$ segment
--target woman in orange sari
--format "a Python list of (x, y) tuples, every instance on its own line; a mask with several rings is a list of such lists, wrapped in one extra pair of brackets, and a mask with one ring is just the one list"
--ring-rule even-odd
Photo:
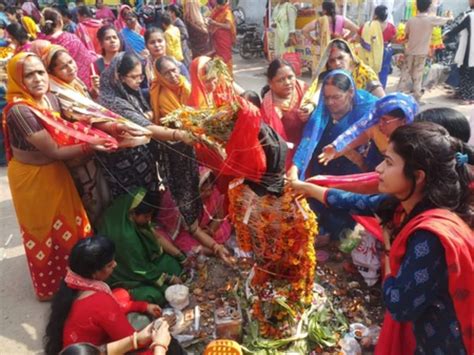
[(95, 149), (117, 146), (116, 140), (100, 131), (89, 127), (80, 122), (71, 123), (61, 119), (59, 104), (56, 97), (48, 93), (49, 79), (44, 65), (36, 55), (24, 52), (16, 55), (9, 62), (7, 67), (8, 79), (7, 100), (8, 104), (5, 108), (3, 121), (8, 160), (8, 179), (25, 249), (34, 288), (37, 298), (42, 301), (50, 299), (58, 289), (61, 280), (66, 274), (67, 260), (70, 250), (78, 240), (87, 237), (91, 230), (88, 218), (68, 170), (62, 161), (88, 155)]
[[(194, 148), (179, 142), (160, 143), (160, 155), (159, 167), (166, 184), (169, 188), (173, 200), (164, 208), (173, 216), (179, 215), (183, 217), (187, 232), (182, 232), (178, 238), (183, 239), (192, 235), (192, 239), (199, 242), (208, 252), (212, 252), (225, 261), (230, 263), (229, 253), (225, 247), (217, 242), (198, 225), (203, 212), (203, 203), (200, 195), (199, 182), (199, 173)], [(188, 99), (191, 89), (189, 82), (180, 72), (175, 60), (167, 55), (157, 60), (154, 69), (155, 78), (151, 85), (150, 94), (155, 123), (160, 124), (159, 119), (184, 105)]]
[(294, 71), (290, 64), (280, 59), (276, 59), (270, 63), (267, 71), (267, 75), (269, 90), (264, 96), (261, 109), (263, 120), (279, 134), (289, 145), (294, 146), (287, 152), (286, 165), (286, 169), (289, 169), (297, 146), (299, 145), (305, 125), (309, 117), (310, 112), (301, 110), (300, 106), (307, 87), (305, 83), (297, 79)]
[(223, 59), (223, 60), (227, 65), (231, 74), (233, 73), (232, 52), (232, 47), (236, 38), (236, 27), (234, 17), (230, 6), (227, 0), (217, 0), (217, 5), (211, 13), (208, 22), (210, 32), (213, 46), (215, 51), (215, 55)]

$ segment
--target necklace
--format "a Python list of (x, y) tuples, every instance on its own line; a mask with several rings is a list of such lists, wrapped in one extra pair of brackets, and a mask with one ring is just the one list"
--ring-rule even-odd
[(272, 96), (273, 102), (277, 105), (274, 105), (280, 109), (280, 110), (285, 111), (289, 110), (293, 105), (295, 96), (295, 91), (293, 90), (289, 97), (284, 99), (277, 97), (272, 91)]

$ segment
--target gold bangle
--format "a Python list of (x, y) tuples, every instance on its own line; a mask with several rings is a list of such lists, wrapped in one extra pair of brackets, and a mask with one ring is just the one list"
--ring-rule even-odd
[(138, 349), (138, 344), (137, 333), (136, 330), (133, 334), (133, 349), (136, 350)]
[(160, 343), (156, 343), (154, 342), (150, 345), (150, 349), (154, 349), (156, 347), (160, 347), (164, 349), (166, 353), (168, 351), (168, 347), (165, 345)]

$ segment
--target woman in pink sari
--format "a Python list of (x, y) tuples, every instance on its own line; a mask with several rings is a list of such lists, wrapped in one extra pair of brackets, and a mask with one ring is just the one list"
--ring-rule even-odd
[(76, 61), (78, 68), (78, 76), (86, 85), (90, 89), (92, 88), (91, 81), (92, 70), (91, 72), (92, 64), (97, 60), (97, 55), (92, 51), (88, 50), (76, 35), (62, 31), (63, 25), (61, 14), (54, 9), (46, 8), (43, 12), (44, 22), (44, 26), (42, 26), (42, 30), (45, 35), (42, 39), (46, 39), (52, 43), (59, 45), (67, 49), (69, 53)]
[(103, 0), (96, 0), (96, 16), (95, 14), (96, 19), (101, 20), (103, 21), (104, 25), (108, 24), (112, 25), (113, 24), (115, 20), (115, 16), (111, 8), (105, 5)]
[(127, 5), (121, 5), (118, 14), (117, 19), (114, 24), (116, 29), (120, 32), (123, 29), (127, 27), (127, 24), (125, 18), (127, 17), (126, 14), (133, 11), (131, 7)]
[[(199, 221), (199, 227), (212, 237), (214, 241), (220, 245), (225, 244), (230, 237), (232, 227), (230, 223), (224, 215), (224, 195), (220, 193), (215, 184), (211, 179), (211, 170), (206, 168), (200, 168), (200, 179), (199, 183), (201, 196), (203, 204), (203, 212)], [(181, 215), (169, 192), (167, 192), (162, 196), (160, 212), (158, 216), (159, 230), (178, 248), (182, 251), (187, 254), (201, 250), (208, 254), (212, 254), (211, 249), (204, 246), (184, 228), (184, 224), (181, 220)]]
[(92, 51), (98, 54), (101, 53), (101, 47), (97, 35), (98, 30), (103, 26), (103, 21), (98, 19), (94, 19), (91, 10), (86, 6), (80, 6), (77, 12), (78, 22), (77, 28), (75, 33), (81, 40), (88, 50)]
[(263, 120), (277, 132), (289, 145), (286, 162), (286, 169), (290, 169), (295, 149), (299, 145), (304, 127), (309, 116), (310, 112), (301, 110), (300, 105), (307, 87), (305, 83), (297, 79), (293, 69), (290, 64), (280, 59), (276, 59), (270, 63), (267, 72), (268, 85), (270, 90), (264, 95), (261, 110)]

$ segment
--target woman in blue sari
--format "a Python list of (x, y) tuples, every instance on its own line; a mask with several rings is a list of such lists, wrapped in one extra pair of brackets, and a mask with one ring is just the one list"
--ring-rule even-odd
[[(359, 173), (376, 164), (376, 159), (371, 159), (371, 154), (367, 155), (361, 151), (351, 150), (336, 160), (330, 162), (326, 165), (318, 163), (317, 157), (321, 154), (323, 147), (331, 143), (341, 134), (371, 111), (376, 101), (376, 97), (363, 90), (357, 90), (353, 79), (350, 73), (343, 70), (333, 70), (324, 79), (318, 104), (305, 127), (303, 132), (303, 136), (293, 159), (293, 165), (288, 174), (294, 178), (299, 174), (301, 180), (307, 175), (311, 176), (318, 175), (342, 175)], [(354, 223), (348, 213), (337, 211), (330, 211), (321, 204), (315, 201), (311, 201), (311, 207), (318, 213), (320, 226), (333, 237), (338, 237), (343, 229), (352, 228)]]
[(123, 17), (125, 21), (126, 26), (121, 30), (121, 34), (123, 38), (125, 46), (125, 50), (139, 56), (140, 57), (144, 57), (143, 51), (146, 49), (145, 44), (144, 36), (145, 30), (138, 22), (137, 16), (132, 12), (127, 12)]
[(324, 164), (343, 155), (348, 151), (371, 142), (373, 142), (380, 153), (385, 153), (389, 142), (389, 138), (393, 131), (400, 126), (413, 123), (416, 114), (418, 110), (418, 105), (415, 99), (411, 96), (401, 93), (391, 93), (380, 99), (376, 102), (371, 112), (370, 112), (350, 127), (330, 144), (323, 148), (323, 153), (318, 157), (320, 163)]

